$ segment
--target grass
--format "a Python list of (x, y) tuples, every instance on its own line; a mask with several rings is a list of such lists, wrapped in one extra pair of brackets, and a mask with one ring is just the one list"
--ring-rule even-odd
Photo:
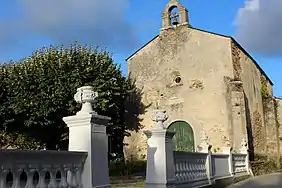
[(115, 184), (111, 185), (111, 188), (126, 188), (130, 187), (141, 188), (145, 188), (145, 181), (143, 180), (141, 180), (134, 183), (127, 183)]

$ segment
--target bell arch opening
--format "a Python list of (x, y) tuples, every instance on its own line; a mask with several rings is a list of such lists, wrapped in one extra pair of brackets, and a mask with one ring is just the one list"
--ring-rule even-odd
[(172, 6), (171, 8), (170, 6), (169, 12), (170, 26), (175, 26), (179, 24), (180, 23), (179, 10), (177, 6)]
[(195, 147), (194, 132), (192, 127), (185, 121), (174, 121), (176, 122), (172, 122), (168, 127), (168, 130), (175, 132), (175, 136), (173, 138), (174, 151), (188, 151), (193, 152), (195, 151)]

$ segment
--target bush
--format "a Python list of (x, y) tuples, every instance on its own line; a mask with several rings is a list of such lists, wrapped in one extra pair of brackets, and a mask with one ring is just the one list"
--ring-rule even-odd
[(279, 170), (277, 166), (277, 162), (275, 160), (271, 159), (266, 156), (257, 154), (255, 154), (254, 161), (252, 161), (250, 162), (252, 171), (254, 175), (254, 176), (258, 176), (266, 174), (274, 173), (279, 171)]
[(262, 161), (252, 161), (251, 164), (251, 168), (254, 175), (254, 176), (258, 176), (262, 175), (267, 174), (278, 172), (278, 168), (277, 167), (276, 162), (272, 161), (273, 160), (264, 161), (260, 160)]
[(146, 169), (146, 161), (134, 161), (130, 162), (110, 162), (109, 167), (109, 172), (110, 176), (126, 176), (141, 175), (145, 175)]

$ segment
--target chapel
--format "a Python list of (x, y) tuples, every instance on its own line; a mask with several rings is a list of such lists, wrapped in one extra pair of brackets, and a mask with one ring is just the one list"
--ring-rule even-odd
[(207, 31), (193, 27), (189, 22), (188, 10), (177, 0), (171, 0), (166, 6), (161, 16), (162, 26), (159, 30), (159, 34), (127, 58), (129, 77), (135, 81), (136, 87), (142, 90), (142, 103), (148, 107), (143, 114), (140, 114), (141, 123), (144, 128), (136, 132), (131, 132), (131, 136), (124, 139), (126, 146), (124, 150), (126, 159), (146, 159), (147, 139), (142, 131), (151, 129), (154, 124), (151, 118), (154, 109), (165, 109), (169, 117), (165, 124), (167, 129), (175, 131), (174, 142), (174, 150), (196, 151), (203, 136), (207, 137), (213, 152), (219, 152), (223, 146), (231, 146), (235, 150), (240, 149), (243, 138), (247, 141), (251, 152), (257, 152), (279, 154), (282, 131), (279, 120), (279, 112), (282, 116), (281, 100), (273, 96), (272, 88), (273, 84), (271, 80), (252, 57), (233, 37)]

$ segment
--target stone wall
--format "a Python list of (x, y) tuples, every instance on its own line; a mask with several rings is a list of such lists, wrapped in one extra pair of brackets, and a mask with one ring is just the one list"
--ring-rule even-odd
[[(278, 121), (280, 125), (282, 125), (282, 99), (280, 98), (276, 98), (277, 103), (277, 107), (278, 113), (277, 112), (278, 117)], [(282, 129), (281, 130), (281, 135), (282, 133)], [(281, 127), (282, 128), (282, 126), (279, 127)]]
[[(180, 26), (180, 27), (162, 30), (159, 36), (157, 37), (134, 55), (128, 59), (128, 67), (130, 76), (136, 79), (136, 86), (143, 89), (143, 103), (146, 105), (151, 105), (141, 117), (144, 129), (150, 129), (153, 124), (151, 118), (152, 110), (157, 107), (167, 109), (169, 116), (166, 126), (177, 120), (183, 120), (190, 124), (194, 131), (196, 145), (198, 144), (203, 131), (207, 133), (214, 148), (219, 148), (224, 144), (232, 142), (229, 133), (230, 129), (226, 99), (226, 92), (227, 88), (224, 77), (228, 76), (233, 77), (230, 48), (230, 39), (225, 37), (220, 36), (190, 28)], [(125, 149), (125, 155), (128, 156), (134, 154), (130, 148), (138, 149), (140, 155), (145, 154), (146, 148), (146, 139), (141, 131), (138, 133), (134, 133), (135, 137), (140, 138), (137, 142), (135, 138), (126, 138), (124, 142), (130, 144)]]
[(279, 147), (280, 143), (279, 136), (279, 128), (277, 112), (277, 102), (275, 98), (272, 98), (274, 97), (270, 95), (269, 97), (265, 97), (263, 98), (264, 114), (264, 121), (266, 129), (266, 151), (268, 156), (274, 158), (272, 157), (276, 158), (279, 154), (280, 155)]
[(245, 102), (244, 98), (245, 99), (242, 82), (226, 77), (225, 80), (226, 80), (227, 90), (226, 94), (228, 111), (229, 125), (229, 131), (231, 144), (234, 150), (238, 150), (240, 148), (243, 137), (246, 141), (247, 139), (246, 123)]
[(282, 155), (282, 100), (281, 98), (277, 98), (276, 100), (277, 118), (277, 124), (279, 129), (279, 133), (280, 149), (280, 155)]
[[(248, 134), (249, 145), (252, 152), (269, 156), (277, 157), (280, 153), (281, 142), (282, 130), (279, 126), (278, 119), (279, 114), (282, 114), (281, 108), (279, 104), (281, 100), (275, 100), (273, 96), (273, 91), (271, 82), (255, 63), (253, 59), (249, 56), (233, 41), (231, 46), (232, 48), (233, 61), (234, 75), (234, 79), (242, 81), (245, 98), (246, 129)], [(235, 139), (239, 136), (234, 136)]]
[[(265, 103), (263, 91), (264, 85), (268, 93), (272, 98), (272, 87), (271, 83), (251, 57), (233, 40), (227, 37), (217, 35), (195, 29), (180, 26), (175, 28), (163, 29), (158, 36), (128, 59), (128, 71), (131, 77), (136, 80), (136, 86), (141, 89), (143, 93), (142, 100), (144, 104), (150, 107), (146, 109), (146, 113), (140, 116), (142, 120), (141, 123), (145, 130), (150, 129), (153, 125), (151, 118), (152, 111), (157, 108), (162, 108), (168, 110), (169, 118), (166, 124), (167, 128), (173, 121), (180, 120), (185, 121), (191, 125), (194, 131), (196, 147), (203, 131), (208, 133), (211, 142), (216, 149), (223, 145), (231, 145), (236, 149), (240, 146), (242, 138), (248, 138), (251, 151), (257, 153), (273, 153), (277, 144), (278, 134), (282, 139), (282, 131), (277, 132), (278, 128), (276, 123), (274, 102)], [(124, 143), (130, 144), (125, 149), (125, 156), (133, 159), (145, 157), (147, 144), (145, 135), (141, 131), (133, 132), (131, 137), (125, 138)], [(265, 109), (269, 109), (267, 114)], [(282, 114), (282, 108), (279, 112)]]
[[(236, 62), (235, 66), (233, 61), (233, 65), (235, 73), (235, 80), (236, 78), (236, 74), (238, 79), (242, 81), (243, 85), (244, 92), (245, 98), (246, 125), (246, 126), (250, 148), (254, 152), (262, 152), (266, 151), (267, 147), (266, 143), (266, 129), (264, 121), (264, 114), (262, 97), (261, 90), (262, 85), (261, 82), (261, 77), (264, 77), (262, 73), (252, 59), (233, 41), (232, 50), (234, 55), (235, 53), (238, 57), (237, 64)], [(265, 79), (268, 87), (272, 94), (272, 89), (269, 80)]]
[(232, 147), (236, 150), (240, 148), (241, 144), (241, 142), (243, 138), (247, 140), (246, 121), (245, 100), (245, 96), (244, 92), (243, 83), (241, 79), (242, 68), (241, 63), (241, 52), (240, 50), (234, 42), (230, 39), (231, 49), (230, 47), (232, 57), (232, 61), (230, 62), (232, 65), (233, 77), (229, 76), (230, 77), (225, 77), (225, 81), (227, 86), (227, 90), (226, 94), (228, 111), (229, 125), (230, 129), (229, 134), (230, 134), (231, 142)]

